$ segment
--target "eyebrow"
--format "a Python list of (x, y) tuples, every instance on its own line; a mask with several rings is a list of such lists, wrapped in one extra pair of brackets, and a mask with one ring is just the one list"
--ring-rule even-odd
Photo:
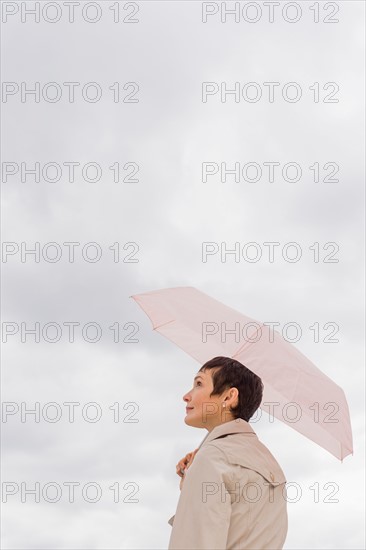
[(203, 377), (199, 375), (195, 377), (194, 380), (194, 381), (199, 378), (203, 379)]

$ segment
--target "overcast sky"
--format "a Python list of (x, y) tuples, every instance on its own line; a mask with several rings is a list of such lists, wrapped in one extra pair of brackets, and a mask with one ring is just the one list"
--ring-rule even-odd
[[(6, 413), (2, 419), (2, 547), (8, 549), (167, 549), (171, 528), (167, 521), (175, 512), (180, 488), (174, 465), (188, 452), (195, 449), (208, 432), (186, 426), (183, 398), (201, 365), (152, 329), (150, 321), (129, 296), (165, 287), (193, 286), (256, 320), (280, 322), (280, 333), (289, 322), (299, 326), (302, 332), (295, 345), (344, 390), (349, 404), (355, 451), (342, 462), (279, 421), (270, 422), (266, 412), (253, 426), (262, 442), (272, 451), (292, 484), (286, 549), (364, 549), (364, 202), (364, 2), (356, 1), (279, 3), (270, 9), (266, 2), (237, 2), (239, 13), (225, 17), (220, 2), (170, 1), (118, 2), (78, 2), (73, 14), (65, 2), (39, 2), (39, 22), (27, 11), (37, 9), (34, 2), (2, 2), (2, 182), (3, 217), (2, 302), (3, 337), (2, 396)], [(29, 413), (22, 419), (21, 410), (34, 408), (37, 402), (41, 412), (38, 423)], [(39, 503), (29, 492), (38, 482), (40, 489)], [(76, 482), (74, 502), (69, 502), (69, 484)], [(75, 422), (69, 422), (70, 404), (75, 402)], [(28, 329), (39, 327), (39, 343)], [(30, 171), (39, 163), (40, 181)], [(274, 243), (274, 257), (270, 259), (268, 242)], [(39, 259), (25, 251), (39, 248)], [(39, 97), (26, 92), (39, 86)], [(76, 163), (72, 179), (69, 163)], [(225, 252), (236, 248), (237, 256)]]

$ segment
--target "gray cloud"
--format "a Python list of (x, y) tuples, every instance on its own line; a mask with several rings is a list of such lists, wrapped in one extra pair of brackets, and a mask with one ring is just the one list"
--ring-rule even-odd
[[(104, 171), (100, 182), (83, 181), (80, 168), (71, 184), (64, 169), (61, 181), (51, 183), (11, 178), (1, 187), (4, 207), (3, 241), (43, 245), (57, 241), (64, 252), (58, 263), (21, 261), (18, 253), (3, 264), (3, 321), (18, 323), (79, 322), (74, 343), (68, 342), (66, 330), (59, 342), (22, 343), (18, 332), (3, 347), (3, 401), (28, 404), (58, 402), (64, 414), (58, 423), (21, 421), (18, 413), (2, 423), (3, 482), (58, 482), (63, 490), (59, 503), (35, 502), (31, 495), (23, 504), (18, 493), (3, 504), (3, 548), (77, 548), (166, 548), (171, 528), (166, 522), (174, 513), (179, 494), (175, 463), (200, 443), (206, 432), (185, 425), (183, 397), (200, 365), (156, 332), (130, 295), (171, 286), (192, 286), (261, 321), (299, 322), (304, 334), (296, 346), (344, 389), (350, 406), (355, 452), (342, 463), (280, 422), (270, 423), (265, 413), (252, 427), (277, 458), (290, 481), (297, 483), (303, 493), (298, 502), (289, 503), (289, 532), (285, 548), (352, 549), (365, 547), (360, 527), (363, 522), (364, 430), (364, 375), (361, 344), (363, 340), (362, 277), (363, 246), (363, 108), (363, 3), (340, 1), (339, 24), (312, 23), (307, 3), (301, 2), (304, 16), (299, 22), (220, 23), (218, 17), (202, 25), (200, 2), (140, 2), (139, 24), (112, 24), (110, 9), (100, 23), (21, 23), (18, 16), (3, 25), (3, 82), (99, 82), (104, 96), (98, 104), (88, 104), (77, 95), (76, 103), (21, 102), (16, 95), (1, 105), (7, 139), (3, 144), (3, 162), (33, 163), (98, 162)], [(201, 102), (201, 82), (225, 82), (230, 88), (237, 82), (271, 82), (299, 82), (305, 98), (293, 105), (279, 98), (274, 103), (220, 102), (217, 95), (206, 103)], [(219, 176), (201, 182), (202, 163), (269, 162), (298, 162), (304, 174), (300, 181), (250, 182), (220, 181)], [(202, 245), (205, 241), (229, 248), (251, 242), (259, 243), (264, 256), (256, 264), (230, 256), (222, 263), (219, 253), (202, 262)], [(104, 493), (98, 503), (87, 502), (77, 491), (75, 503), (69, 503), (63, 482), (99, 483)], [(114, 103), (109, 85), (134, 81), (140, 83), (139, 104)], [(310, 328), (317, 321), (322, 326), (331, 320), (340, 326), (338, 344), (315, 343)], [(313, 103), (310, 85), (338, 82), (340, 103)], [(139, 183), (113, 183), (110, 165), (138, 162)], [(340, 168), (337, 183), (313, 182), (310, 166), (334, 161)], [(93, 345), (82, 339), (80, 328), (92, 320), (102, 326), (101, 340)], [(86, 422), (79, 412), (89, 401), (99, 403), (103, 414), (99, 423)], [(82, 260), (81, 247), (94, 240), (104, 252), (97, 264)], [(297, 264), (284, 261), (281, 254), (284, 244), (295, 241), (301, 246), (302, 258)], [(112, 484), (119, 483), (121, 501), (132, 492), (129, 481), (138, 485), (137, 503), (113, 502)], [(332, 241), (339, 245), (338, 263), (324, 263), (324, 244)], [(127, 321), (139, 325), (138, 343), (124, 343)], [(268, 263), (264, 242), (281, 242), (275, 262)], [(131, 249), (122, 249), (127, 242), (138, 243), (137, 263), (122, 262)], [(80, 242), (74, 263), (67, 262), (64, 242)], [(75, 423), (67, 422), (65, 402), (79, 402)], [(323, 487), (330, 482), (338, 484), (337, 503), (323, 502), (332, 490)], [(132, 410), (122, 405), (136, 402), (138, 423), (122, 422)], [(310, 246), (319, 241), (321, 260), (315, 264)], [(110, 247), (118, 241), (122, 261), (115, 263)], [(120, 342), (115, 344), (110, 326), (120, 323)], [(113, 422), (113, 403), (120, 403), (120, 423)], [(313, 502), (316, 489), (321, 502)]]

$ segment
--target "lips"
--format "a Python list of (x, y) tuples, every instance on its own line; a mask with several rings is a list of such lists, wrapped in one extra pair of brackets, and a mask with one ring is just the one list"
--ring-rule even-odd
[(193, 407), (186, 407), (186, 412), (188, 412), (188, 411), (193, 409)]

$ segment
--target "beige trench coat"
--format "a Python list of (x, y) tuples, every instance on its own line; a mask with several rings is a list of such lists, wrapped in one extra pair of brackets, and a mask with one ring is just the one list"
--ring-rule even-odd
[(260, 441), (249, 423), (242, 419), (235, 419), (215, 427), (202, 441), (192, 463), (186, 472), (175, 515), (170, 518), (168, 522), (172, 527), (168, 550), (244, 550), (282, 549), (286, 538), (288, 526), (286, 491), (286, 480), (283, 472), (273, 455)]

